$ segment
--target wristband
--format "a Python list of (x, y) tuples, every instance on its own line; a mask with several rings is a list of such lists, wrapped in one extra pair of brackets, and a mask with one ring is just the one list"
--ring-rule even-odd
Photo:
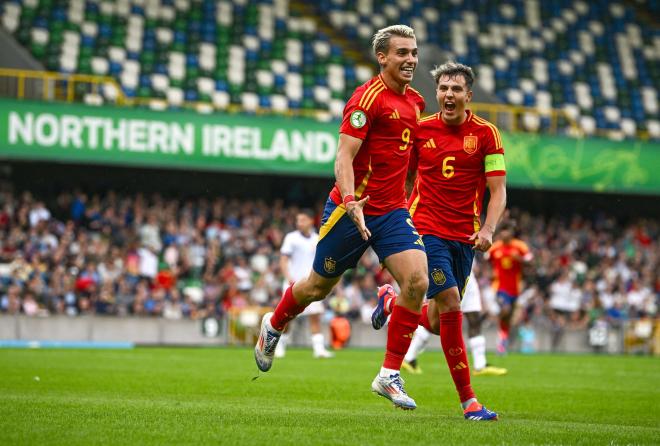
[(344, 196), (343, 200), (343, 204), (346, 205), (350, 202), (355, 201), (355, 199), (354, 195), (350, 194)]

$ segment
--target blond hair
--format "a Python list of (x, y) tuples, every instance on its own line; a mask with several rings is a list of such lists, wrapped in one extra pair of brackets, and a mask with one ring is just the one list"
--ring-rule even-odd
[(377, 31), (372, 38), (372, 43), (374, 54), (381, 52), (386, 54), (389, 49), (389, 43), (392, 36), (398, 36), (408, 38), (415, 38), (414, 30), (410, 27), (405, 25), (392, 25)]

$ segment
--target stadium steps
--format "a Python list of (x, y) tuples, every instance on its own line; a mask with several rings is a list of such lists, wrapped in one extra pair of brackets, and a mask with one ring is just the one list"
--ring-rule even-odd
[(365, 60), (371, 60), (372, 57), (370, 52), (360, 46), (356, 48), (355, 43), (351, 41), (337, 29), (329, 25), (326, 19), (320, 14), (316, 8), (309, 3), (302, 0), (292, 0), (289, 5), (291, 11), (300, 15), (312, 18), (315, 20), (318, 30), (328, 36), (332, 42), (338, 45), (344, 49), (344, 54), (349, 61), (356, 65), (363, 64)]

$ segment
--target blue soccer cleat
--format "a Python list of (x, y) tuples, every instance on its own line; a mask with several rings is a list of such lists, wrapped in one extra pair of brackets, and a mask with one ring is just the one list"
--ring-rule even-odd
[(464, 416), (466, 420), (479, 421), (497, 421), (498, 417), (497, 413), (489, 410), (485, 407), (476, 401), (473, 401), (464, 412)]
[(394, 289), (389, 283), (378, 288), (378, 300), (377, 305), (373, 312), (371, 316), (372, 325), (374, 329), (379, 330), (386, 323), (388, 315), (386, 312), (385, 307), (387, 297), (395, 297), (396, 293)]

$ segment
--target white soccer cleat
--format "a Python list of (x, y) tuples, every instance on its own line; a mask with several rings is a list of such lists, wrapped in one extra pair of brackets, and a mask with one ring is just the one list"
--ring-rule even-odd
[(416, 407), (416, 403), (412, 398), (408, 396), (403, 387), (404, 382), (399, 373), (386, 377), (382, 377), (378, 374), (372, 383), (372, 391), (392, 401), (395, 407), (405, 410), (414, 410)]
[(276, 347), (281, 335), (282, 334), (270, 326), (270, 320), (273, 314), (272, 311), (264, 315), (262, 320), (259, 337), (254, 350), (255, 361), (259, 369), (263, 372), (267, 372), (271, 368)]
[(335, 355), (331, 352), (325, 349), (322, 350), (317, 352), (314, 352), (313, 357), (318, 359), (333, 358)]

